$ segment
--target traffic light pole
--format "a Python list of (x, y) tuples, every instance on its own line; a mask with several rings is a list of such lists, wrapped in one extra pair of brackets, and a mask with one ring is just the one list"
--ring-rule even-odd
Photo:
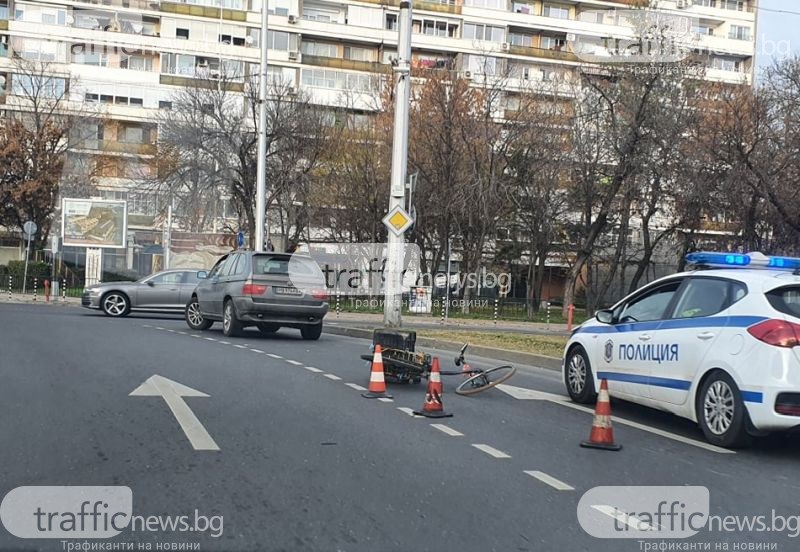
[[(399, 18), (398, 60), (393, 69), (395, 81), (395, 108), (389, 210), (399, 207), (404, 209), (405, 199), (405, 184), (407, 167), (410, 87), (411, 40), (412, 20), (411, 1), (401, 0)], [(387, 245), (387, 271), (385, 284), (384, 311), (384, 326), (389, 327), (400, 327), (402, 323), (402, 269), (405, 241), (403, 232), (395, 233), (390, 228)]]

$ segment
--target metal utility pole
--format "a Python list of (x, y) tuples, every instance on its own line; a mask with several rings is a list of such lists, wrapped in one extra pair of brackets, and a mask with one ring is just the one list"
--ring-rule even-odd
[[(395, 79), (395, 108), (389, 210), (405, 206), (405, 185), (407, 166), (409, 116), (412, 19), (411, 2), (407, 0), (400, 1), (398, 53), (399, 58), (393, 68)], [(404, 233), (388, 232), (387, 271), (385, 286), (384, 325), (388, 327), (400, 327), (402, 323), (402, 273)]]
[(167, 223), (165, 246), (163, 247), (164, 251), (165, 269), (169, 269), (171, 264), (171, 248), (172, 226), (173, 210), (172, 197), (168, 206)]
[(255, 226), (255, 237), (254, 250), (259, 251), (264, 251), (264, 244), (266, 209), (266, 166), (267, 144), (267, 83), (268, 37), (268, 0), (262, 0), (261, 28), (260, 33), (260, 57), (259, 92), (258, 96), (259, 108), (258, 143), (257, 176)]
[(446, 322), (449, 316), (450, 293), (450, 289), (451, 283), (450, 279), (451, 265), (452, 247), (452, 243), (450, 238), (448, 238), (447, 245), (447, 272), (445, 286), (445, 294), (444, 298), (445, 302), (445, 320)]

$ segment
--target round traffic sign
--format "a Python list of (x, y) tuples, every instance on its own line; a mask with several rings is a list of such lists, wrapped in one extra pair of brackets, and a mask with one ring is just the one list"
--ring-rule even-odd
[(35, 235), (38, 229), (37, 225), (32, 221), (28, 221), (24, 223), (23, 228), (24, 232), (29, 236)]

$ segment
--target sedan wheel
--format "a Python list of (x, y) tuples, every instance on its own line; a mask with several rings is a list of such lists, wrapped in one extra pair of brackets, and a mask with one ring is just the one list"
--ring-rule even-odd
[(736, 447), (749, 445), (750, 437), (746, 431), (747, 419), (747, 414), (737, 386), (729, 375), (720, 370), (711, 374), (705, 382), (698, 396), (697, 405), (697, 418), (706, 438), (710, 443), (724, 447)]
[(573, 401), (580, 403), (590, 403), (594, 402), (596, 395), (594, 388), (593, 378), (588, 357), (583, 347), (579, 345), (571, 349), (566, 359), (564, 374), (565, 383), (569, 394)]
[(102, 310), (106, 315), (114, 317), (121, 317), (129, 314), (130, 308), (128, 297), (121, 293), (113, 292), (104, 296), (102, 300)]

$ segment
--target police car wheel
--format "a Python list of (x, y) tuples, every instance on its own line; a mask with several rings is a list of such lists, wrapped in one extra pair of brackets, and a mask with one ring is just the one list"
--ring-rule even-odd
[(716, 371), (709, 376), (704, 383), (698, 396), (696, 405), (699, 424), (707, 440), (712, 444), (723, 447), (730, 448), (747, 446), (751, 439), (746, 430), (747, 424), (747, 414), (738, 388), (732, 378), (723, 371)]
[(595, 390), (594, 381), (588, 356), (582, 346), (578, 345), (570, 349), (565, 362), (565, 366), (564, 375), (566, 387), (569, 395), (572, 400), (578, 403), (587, 404), (594, 403), (597, 395)]

